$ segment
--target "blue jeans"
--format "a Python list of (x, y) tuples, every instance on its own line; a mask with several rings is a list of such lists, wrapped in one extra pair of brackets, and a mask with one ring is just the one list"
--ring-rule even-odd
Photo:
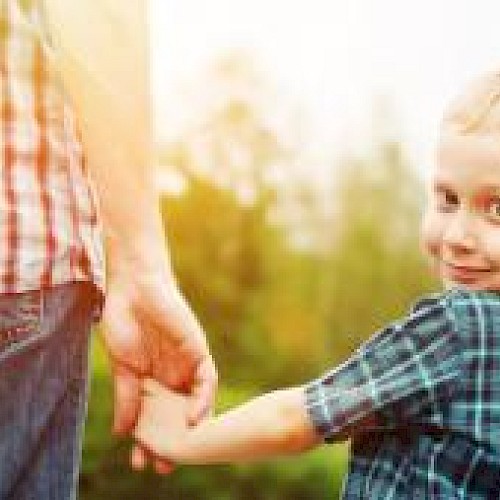
[(92, 324), (94, 302), (91, 284), (74, 283), (43, 290), (12, 295), (0, 295), (0, 500), (68, 500), (76, 498), (77, 482), (80, 462), (83, 424), (86, 415), (88, 391), (90, 329)]

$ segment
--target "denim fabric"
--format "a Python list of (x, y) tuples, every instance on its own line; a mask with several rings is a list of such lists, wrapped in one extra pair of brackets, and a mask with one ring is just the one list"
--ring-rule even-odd
[(76, 498), (77, 479), (81, 456), (82, 429), (87, 407), (90, 333), (94, 303), (94, 294), (91, 284), (74, 283), (43, 290), (11, 295), (0, 295), (0, 500), (70, 500)]

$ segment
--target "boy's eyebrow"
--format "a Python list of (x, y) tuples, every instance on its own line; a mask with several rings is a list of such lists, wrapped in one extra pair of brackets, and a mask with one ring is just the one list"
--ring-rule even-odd
[(483, 186), (482, 184), (478, 190), (478, 191), (482, 191), (495, 192), (500, 193), (500, 185), (498, 184), (484, 184)]
[[(475, 193), (469, 192), (468, 196), (474, 196), (478, 195), (493, 194), (500, 196), (500, 184), (486, 183), (479, 186), (475, 189)], [(452, 185), (441, 179), (435, 179), (431, 184), (431, 188), (436, 192), (442, 193), (445, 192), (455, 191)]]
[(434, 189), (438, 191), (447, 191), (451, 189), (452, 189), (450, 185), (450, 184), (445, 181), (439, 179), (435, 179), (431, 184)]

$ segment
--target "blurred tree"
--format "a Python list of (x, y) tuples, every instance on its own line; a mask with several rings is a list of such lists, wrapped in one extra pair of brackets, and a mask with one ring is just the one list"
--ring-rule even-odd
[[(165, 197), (164, 205), (178, 279), (206, 328), (224, 379), (264, 387), (297, 382), (317, 372), (318, 365), (344, 358), (374, 329), (402, 312), (414, 298), (434, 284), (428, 275), (418, 249), (419, 209), (422, 191), (419, 179), (406, 162), (396, 135), (398, 127), (388, 121), (387, 102), (380, 98), (375, 109), (375, 148), (363, 158), (349, 157), (338, 166), (339, 178), (333, 197), (338, 210), (330, 228), (317, 214), (317, 195), (308, 184), (300, 183), (292, 174), (296, 151), (281, 131), (270, 126), (266, 85), (250, 59), (232, 53), (213, 67), (203, 84), (209, 101), (197, 125), (163, 150), (162, 161), (187, 179), (187, 190), (179, 197)], [(277, 167), (290, 171), (279, 183), (267, 172)], [(308, 239), (307, 226), (315, 224), (322, 240)], [(294, 223), (294, 233), (290, 232), (284, 211)], [(332, 235), (325, 255), (325, 242), (328, 234)], [(284, 202), (283, 192), (292, 193)]]
[(263, 242), (278, 237), (278, 230), (265, 224), (265, 201), (248, 205), (242, 205), (231, 190), (219, 187), (201, 178), (192, 178), (181, 197), (163, 197), (163, 205), (174, 265), (180, 285), (209, 334), (210, 343), (223, 372), (232, 368), (235, 372), (249, 353), (241, 333), (248, 305), (256, 290), (265, 285), (266, 275)]
[(178, 140), (166, 145), (161, 152), (161, 164), (179, 170), (189, 178), (193, 176), (202, 176), (218, 186), (233, 189), (243, 203), (252, 203), (257, 195), (261, 198), (267, 188), (276, 187), (273, 178), (276, 170), (286, 171), (288, 178), (293, 177), (292, 165), (295, 155), (292, 125), (281, 126), (276, 123), (276, 117), (284, 113), (283, 104), (259, 70), (251, 57), (244, 52), (234, 51), (221, 58), (201, 78), (202, 86), (196, 85), (186, 97), (199, 107), (197, 118)]
[[(259, 385), (259, 381), (276, 379), (283, 370), (281, 361), (296, 338), (294, 330), (301, 331), (303, 336), (309, 335), (312, 315), (305, 313), (301, 302), (289, 292), (291, 266), (296, 268), (295, 257), (287, 244), (287, 236), (284, 228), (272, 220), (285, 187), (277, 178), (293, 184), (294, 149), (281, 131), (269, 121), (276, 102), (251, 60), (240, 54), (231, 54), (215, 65), (204, 80), (204, 92), (208, 95), (204, 113), (194, 127), (163, 149), (161, 159), (166, 167), (181, 173), (186, 180), (186, 190), (179, 196), (164, 196), (163, 205), (176, 273), (183, 289), (207, 330), (223, 379)], [(295, 342), (298, 350), (306, 342)], [(255, 364), (262, 365), (256, 375)], [(275, 175), (286, 169), (287, 175)]]
[[(363, 156), (351, 155), (338, 165), (338, 181), (332, 195), (337, 211), (328, 225), (318, 213), (317, 192), (294, 175), (293, 166), (299, 161), (293, 121), (287, 134), (277, 126), (273, 110), (280, 101), (276, 94), (267, 92), (265, 82), (251, 61), (234, 54), (220, 62), (196, 83), (192, 98), (206, 101), (197, 123), (163, 149), (161, 157), (165, 169), (183, 177), (174, 194), (166, 191), (161, 200), (176, 277), (207, 331), (221, 375), (220, 406), (231, 406), (262, 390), (304, 381), (349, 355), (367, 335), (408, 308), (408, 304), (433, 284), (418, 250), (419, 207), (422, 193), (420, 182), (404, 158), (399, 142), (392, 133), (399, 128), (377, 125), (373, 150)], [(150, 473), (130, 474), (126, 466), (127, 445), (110, 437), (112, 391), (102, 354), (94, 357), (94, 377), (81, 482), (83, 499), (210, 499), (254, 500), (336, 498), (345, 466), (345, 447), (327, 447), (300, 459), (243, 467), (182, 468), (166, 480)], [(377, 119), (384, 125), (387, 113), (382, 102)], [(319, 238), (310, 236), (309, 229), (314, 224)]]
[(334, 241), (327, 269), (328, 277), (325, 295), (330, 344), (329, 356), (339, 362), (365, 338), (379, 327), (403, 314), (419, 295), (435, 288), (436, 283), (429, 273), (420, 250), (419, 239), (420, 215), (423, 191), (421, 181), (405, 160), (400, 143), (386, 142), (377, 145), (373, 155), (364, 159), (346, 158), (339, 167), (341, 174), (336, 191), (337, 211), (334, 222)]

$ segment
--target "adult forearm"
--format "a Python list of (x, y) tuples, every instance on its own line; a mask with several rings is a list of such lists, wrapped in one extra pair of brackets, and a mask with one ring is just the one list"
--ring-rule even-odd
[(148, 39), (146, 2), (142, 0), (100, 0), (94, 3), (83, 0), (46, 0), (46, 8), (55, 48), (55, 60), (65, 88), (74, 106), (82, 138), (85, 156), (98, 194), (103, 219), (110, 265), (114, 267), (145, 260), (148, 265), (157, 266), (165, 263), (165, 248), (154, 177), (155, 155), (154, 151), (150, 97)]
[(106, 250), (109, 270), (112, 275), (119, 272), (124, 267), (138, 270), (138, 266), (150, 268), (153, 272), (160, 267), (170, 270), (169, 260), (163, 232), (163, 227), (160, 213), (158, 196), (154, 187), (141, 185), (145, 179), (135, 179), (131, 174), (109, 185), (99, 177), (106, 174), (105, 169), (98, 169), (92, 175), (96, 182), (97, 190), (103, 222)]
[(181, 462), (190, 464), (219, 463), (257, 460), (302, 452), (318, 444), (320, 440), (314, 430), (306, 409), (302, 387), (277, 391), (261, 396), (188, 430), (187, 434), (177, 453)]

